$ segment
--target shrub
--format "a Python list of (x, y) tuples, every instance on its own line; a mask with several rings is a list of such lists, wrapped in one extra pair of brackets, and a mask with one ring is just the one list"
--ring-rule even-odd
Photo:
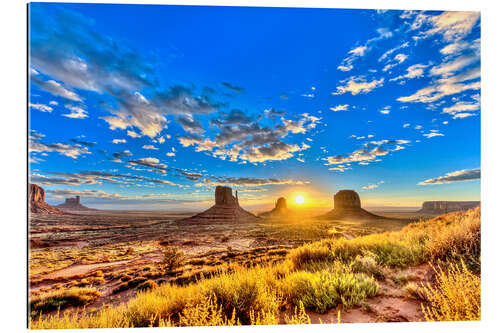
[(385, 280), (386, 275), (383, 269), (377, 263), (372, 255), (368, 255), (364, 256), (357, 256), (352, 263), (351, 267), (354, 273), (364, 273), (368, 275), (373, 277), (378, 280)]
[(430, 305), (426, 306), (422, 305), (422, 309), (425, 315), (426, 321), (463, 321), (480, 320), (481, 302), (481, 296), (480, 277), (473, 274), (467, 267), (463, 261), (461, 264), (451, 264), (449, 270), (445, 271), (440, 267), (435, 270), (437, 275), (437, 285), (434, 287), (429, 284), (423, 288), (423, 294)]
[(302, 302), (299, 302), (298, 311), (296, 306), (294, 312), (294, 314), (289, 318), (286, 314), (285, 317), (285, 323), (288, 324), (311, 324), (310, 318), (307, 314), (305, 310), (304, 306)]
[(151, 280), (147, 280), (139, 284), (136, 288), (138, 290), (142, 291), (151, 289), (159, 287), (158, 286), (158, 285), (155, 281)]
[(94, 289), (86, 288), (74, 288), (62, 290), (60, 289), (43, 294), (31, 297), (30, 302), (30, 307), (32, 314), (45, 313), (71, 306), (77, 306), (86, 305), (91, 303), (101, 296), (101, 293)]
[(163, 255), (162, 263), (163, 267), (168, 271), (172, 271), (182, 266), (182, 264), (184, 256), (183, 252), (179, 251), (176, 247), (168, 246), (162, 249), (162, 257)]
[(332, 272), (324, 270), (319, 272), (295, 272), (285, 278), (282, 283), (284, 291), (283, 293), (294, 305), (299, 306), (301, 302), (306, 309), (314, 310), (319, 313), (323, 313), (339, 304), (342, 304), (347, 307), (351, 307), (357, 304), (365, 298), (375, 296), (378, 290), (378, 286), (374, 279), (366, 277), (365, 275), (346, 272)]

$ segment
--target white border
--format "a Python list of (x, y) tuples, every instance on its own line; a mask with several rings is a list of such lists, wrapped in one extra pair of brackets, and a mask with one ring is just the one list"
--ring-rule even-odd
[[(424, 0), (414, 1), (388, 0), (342, 0), (336, 1), (314, 0), (229, 0), (126, 1), (103, 1), (67, 1), (63, 2), (167, 4), (252, 6), (283, 7), (352, 8), (403, 9), (450, 10), (480, 10), (482, 29), (482, 178), (481, 182), (482, 190), (482, 270), (483, 302), (481, 322), (454, 323), (406, 323), (346, 324), (334, 327), (330, 325), (298, 326), (225, 327), (205, 328), (176, 328), (171, 330), (190, 332), (268, 331), (285, 332), (298, 332), (304, 329), (327, 332), (338, 330), (345, 332), (402, 332), (452, 330), (456, 332), (466, 332), (498, 329), (500, 317), (498, 313), (500, 298), (498, 284), (500, 270), (496, 256), (499, 252), (500, 220), (496, 204), (500, 197), (498, 190), (500, 165), (497, 145), (500, 141), (498, 127), (500, 110), (498, 101), (499, 57), (499, 2), (486, 0)], [(1, 50), (1, 110), (1, 151), (2, 185), (0, 189), (0, 199), (2, 216), (0, 220), (1, 230), (2, 261), (0, 270), (2, 297), (0, 301), (1, 330), (7, 332), (26, 331), (26, 267), (27, 259), (26, 238), (26, 110), (26, 2), (17, 0), (2, 0), (0, 14)], [(105, 329), (98, 332), (111, 332), (126, 331), (121, 329)], [(136, 328), (133, 332), (149, 330)]]

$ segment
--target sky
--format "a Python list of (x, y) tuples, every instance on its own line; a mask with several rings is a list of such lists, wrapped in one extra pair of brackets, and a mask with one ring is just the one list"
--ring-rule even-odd
[(212, 206), (215, 185), (226, 185), (238, 190), (241, 206), (255, 210), (270, 208), (281, 195), (293, 208), (296, 195), (305, 197), (305, 208), (332, 209), (334, 193), (345, 188), (359, 192), (364, 207), (415, 207), (428, 200), (480, 200), (480, 12), (465, 12), (179, 6), (157, 5), (75, 4), (30, 3), (29, 8), (29, 181), (45, 188), (47, 203), (59, 204), (67, 197), (80, 195), (83, 204), (100, 209), (198, 210)]

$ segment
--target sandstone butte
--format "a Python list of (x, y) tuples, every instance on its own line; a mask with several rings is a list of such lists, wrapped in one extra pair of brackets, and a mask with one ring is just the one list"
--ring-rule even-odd
[(260, 218), (240, 207), (238, 198), (238, 194), (236, 190), (236, 196), (233, 196), (231, 187), (221, 186), (217, 186), (215, 190), (215, 205), (208, 209), (187, 219), (179, 220), (185, 223), (214, 223), (237, 222), (255, 222)]
[(384, 218), (377, 215), (371, 213), (361, 208), (361, 201), (359, 195), (353, 190), (339, 190), (334, 196), (334, 209), (323, 215), (316, 217), (319, 219), (331, 220), (338, 219), (379, 219)]
[(279, 197), (275, 204), (275, 208), (270, 211), (262, 213), (258, 216), (265, 217), (282, 217), (286, 216), (290, 214), (290, 210), (287, 207), (286, 198), (282, 197)]
[(43, 188), (35, 184), (30, 183), (28, 190), (28, 199), (29, 209), (31, 213), (54, 214), (66, 214), (65, 212), (45, 202), (45, 192)]

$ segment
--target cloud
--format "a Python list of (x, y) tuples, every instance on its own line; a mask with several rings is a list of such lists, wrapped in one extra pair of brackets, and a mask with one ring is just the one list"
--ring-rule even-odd
[(80, 155), (91, 154), (88, 150), (88, 148), (78, 144), (73, 145), (60, 143), (49, 143), (51, 144), (42, 143), (41, 139), (45, 136), (36, 132), (32, 132), (28, 139), (29, 149), (30, 152), (42, 153), (55, 152), (65, 156), (70, 157), (74, 159), (78, 158)]
[(82, 141), (84, 140), (74, 139), (69, 140), (74, 143), (89, 147), (92, 147), (96, 145), (97, 144), (96, 142)]
[(244, 88), (239, 86), (233, 85), (227, 82), (222, 82), (221, 85), (230, 90), (237, 93), (242, 93), (244, 90)]
[(142, 148), (146, 150), (158, 150), (158, 148), (152, 145), (143, 145)]
[(304, 185), (309, 183), (309, 181), (304, 181), (289, 179), (263, 178), (237, 177), (214, 177), (214, 179), (204, 179), (204, 183), (212, 186), (216, 186), (220, 185), (224, 186), (241, 187), (269, 186), (270, 185)]
[(367, 185), (362, 187), (362, 189), (367, 190), (371, 190), (377, 188), (382, 184), (385, 182), (383, 181), (379, 181), (379, 182), (372, 184)]
[(421, 89), (409, 96), (401, 97), (397, 98), (398, 101), (403, 102), (412, 102), (429, 103), (434, 102), (442, 98), (451, 95), (455, 95), (470, 90), (479, 90), (481, 86), (480, 81), (469, 82), (480, 77), (480, 67), (475, 67), (463, 73), (454, 76), (443, 78), (437, 80), (427, 87)]
[(198, 121), (190, 114), (186, 114), (177, 118), (177, 121), (182, 127), (186, 132), (193, 134), (203, 134), (205, 130), (203, 128), (202, 124)]
[(449, 44), (448, 44), (440, 50), (441, 53), (445, 55), (450, 55), (459, 54), (464, 51), (469, 50), (473, 50), (477, 52), (480, 50), (480, 39), (475, 40), (471, 42), (462, 40), (455, 41)]
[(83, 108), (76, 106), (68, 104), (64, 106), (71, 111), (69, 114), (63, 114), (62, 116), (75, 119), (83, 119), (88, 117), (87, 112)]
[(357, 59), (365, 56), (372, 48), (378, 41), (392, 37), (393, 33), (389, 30), (384, 28), (378, 28), (377, 31), (377, 36), (370, 39), (363, 45), (358, 46), (348, 51), (348, 55), (337, 68), (342, 71), (349, 71), (353, 69), (353, 64)]
[(463, 113), (455, 114), (453, 117), (453, 119), (460, 119), (469, 117), (478, 115), (474, 113), (469, 113), (465, 112), (467, 113)]
[[(112, 38), (96, 31), (94, 21), (78, 13), (59, 7), (48, 10), (42, 7), (32, 8), (30, 15), (30, 20), (32, 31), (30, 42), (30, 59), (32, 67), (32, 81), (57, 95), (76, 101), (81, 101), (81, 98), (69, 89), (75, 89), (93, 92), (106, 97), (109, 106), (103, 108), (111, 114), (102, 118), (112, 130), (121, 129), (129, 129), (154, 139), (167, 126), (165, 115), (172, 114), (206, 114), (214, 112), (221, 104), (211, 102), (207, 96), (199, 96), (191, 89), (178, 85), (165, 88), (158, 84), (156, 73), (157, 64), (154, 57), (146, 58), (133, 49), (122, 45)], [(41, 73), (54, 79), (47, 81), (41, 81)], [(148, 96), (144, 95), (141, 91), (148, 91)]]
[(349, 106), (348, 104), (344, 104), (342, 105), (338, 105), (334, 107), (332, 107), (329, 109), (335, 112), (342, 111), (347, 111)]
[(74, 101), (79, 102), (83, 100), (79, 95), (72, 91), (66, 88), (61, 84), (54, 80), (50, 80), (44, 81), (37, 75), (30, 74), (30, 81), (43, 90), (50, 92), (53, 96), (58, 96)]
[(452, 172), (448, 173), (444, 176), (442, 176), (435, 178), (428, 179), (417, 184), (419, 185), (426, 185), (445, 184), (462, 181), (468, 181), (473, 180), (480, 179), (481, 175), (480, 168), (476, 169), (466, 169)]
[(349, 154), (343, 155), (329, 156), (322, 159), (325, 161), (325, 165), (344, 165), (356, 162), (361, 165), (366, 165), (370, 162), (377, 161), (380, 157), (388, 154), (393, 151), (397, 151), (402, 149), (411, 142), (408, 140), (389, 140), (386, 139), (382, 140), (365, 142), (361, 149), (356, 150)]
[(378, 80), (375, 79), (371, 81), (366, 81), (365, 77), (355, 77), (353, 76), (348, 79), (340, 82), (346, 84), (343, 86), (338, 86), (337, 91), (332, 93), (334, 95), (341, 95), (345, 93), (349, 92), (353, 95), (356, 95), (360, 93), (367, 93), (373, 90), (378, 87), (382, 86), (384, 81), (384, 77)]
[(405, 123), (403, 126), (403, 128), (407, 128), (411, 125), (409, 123)]
[(179, 137), (179, 142), (185, 147), (194, 146), (196, 151), (210, 151), (212, 156), (224, 160), (257, 163), (262, 163), (268, 161), (274, 161), (287, 159), (293, 157), (296, 152), (309, 148), (309, 146), (304, 144), (300, 145), (287, 143), (282, 140), (290, 134), (304, 134), (313, 129), (320, 123), (321, 118), (305, 113), (299, 115), (294, 119), (280, 118), (281, 123), (276, 123), (274, 118), (272, 126), (262, 126), (259, 122), (259, 118), (255, 119), (250, 117), (238, 110), (234, 110), (227, 114), (223, 114), (219, 117), (211, 121), (212, 126), (219, 130), (214, 139), (207, 137), (203, 138), (198, 135), (183, 136)]
[(132, 156), (132, 152), (131, 154), (130, 150), (124, 150), (126, 151), (119, 152), (115, 152), (112, 154), (113, 158), (118, 159), (118, 160), (124, 157), (128, 157)]
[(126, 139), (113, 139), (112, 142), (114, 144), (126, 143), (127, 142)]
[(409, 46), (409, 42), (405, 42), (387, 51), (377, 60), (380, 62), (381, 62), (386, 59), (393, 53), (396, 51)]
[(469, 112), (468, 115), (475, 115), (474, 113), (470, 113), (470, 111), (475, 111), (479, 110), (480, 106), (479, 101), (460, 101), (451, 106), (443, 108), (443, 113), (445, 113), (456, 116), (456, 117), (453, 118), (460, 118), (465, 116), (460, 116), (459, 113), (464, 112)]
[(391, 106), (385, 106), (382, 110), (378, 111), (382, 114), (385, 114), (386, 115), (390, 113)]
[(432, 131), (430, 132), (422, 135), (428, 138), (436, 137), (440, 136), (444, 136), (445, 135), (436, 131)]
[(456, 41), (464, 38), (469, 34), (480, 18), (480, 12), (475, 12), (471, 11), (469, 12), (449, 11), (438, 15), (430, 15), (420, 14), (419, 18), (422, 23), (420, 24), (427, 24), (431, 26), (431, 28), (420, 33), (421, 37), (426, 38), (439, 33), (445, 41)]
[(119, 194), (115, 193), (110, 193), (99, 190), (82, 190), (82, 191), (66, 189), (50, 189), (45, 191), (55, 198), (62, 198), (78, 196), (86, 198), (101, 198), (116, 199), (118, 200), (123, 198), (123, 196)]
[(407, 73), (394, 78), (389, 79), (389, 81), (395, 81), (404, 79), (408, 79), (419, 78), (424, 76), (424, 71), (429, 65), (430, 64), (425, 65), (423, 64), (416, 64), (407, 68)]
[(127, 136), (134, 138), (138, 138), (142, 136), (141, 135), (133, 131), (129, 130), (127, 132)]
[(38, 104), (29, 103), (29, 107), (40, 111), (43, 112), (47, 112), (49, 113), (53, 111), (53, 108), (44, 104), (36, 103)]
[(462, 56), (453, 60), (449, 61), (433, 67), (429, 70), (431, 75), (436, 76), (448, 77), (468, 66), (473, 63), (477, 62), (479, 60), (478, 56), (474, 55), (465, 55), (467, 56)]

